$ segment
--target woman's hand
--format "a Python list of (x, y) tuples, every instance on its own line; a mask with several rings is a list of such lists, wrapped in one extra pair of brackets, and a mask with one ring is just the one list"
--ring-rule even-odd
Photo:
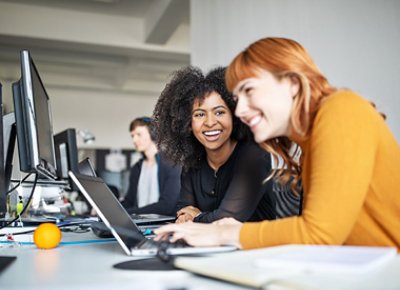
[(232, 245), (241, 248), (239, 240), (240, 231), (242, 224), (232, 218), (226, 218), (210, 224), (188, 222), (181, 224), (169, 224), (161, 227), (155, 230), (154, 231), (156, 235), (155, 240), (161, 240), (167, 236), (172, 243), (179, 239), (185, 240), (189, 245), (196, 246), (209, 246)]
[(220, 225), (240, 225), (241, 227), (242, 223), (233, 218), (229, 217), (230, 218), (223, 218), (219, 220), (213, 222), (213, 224)]
[(184, 223), (189, 221), (193, 221), (195, 217), (201, 213), (201, 212), (198, 208), (191, 206), (186, 206), (178, 211), (177, 214), (177, 218), (175, 222), (179, 224), (182, 223)]

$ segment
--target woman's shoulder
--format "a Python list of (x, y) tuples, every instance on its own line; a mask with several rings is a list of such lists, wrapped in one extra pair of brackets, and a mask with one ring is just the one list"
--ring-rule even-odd
[(365, 106), (370, 106), (370, 102), (363, 97), (359, 95), (353, 91), (349, 90), (339, 90), (326, 97), (321, 106), (321, 109), (328, 110), (333, 110), (337, 108), (343, 109), (345, 105), (349, 107), (346, 108), (355, 109)]
[(239, 151), (238, 155), (240, 156), (240, 159), (249, 160), (259, 159), (260, 158), (269, 160), (270, 156), (270, 154), (261, 148), (255, 141), (251, 140), (246, 140), (248, 141), (239, 141), (238, 143), (239, 149), (238, 147)]
[(256, 142), (252, 141), (247, 141), (238, 144), (240, 147), (240, 151), (235, 159), (234, 164), (235, 172), (239, 172), (239, 174), (243, 174), (247, 176), (252, 176), (254, 177), (260, 174), (264, 175), (268, 173), (271, 167), (271, 155), (260, 147)]
[[(363, 134), (369, 135), (371, 138), (379, 136), (381, 128), (384, 123), (384, 119), (370, 101), (349, 90), (342, 90), (336, 92), (325, 98), (318, 111), (313, 123), (312, 135), (325, 136), (324, 140), (343, 138), (343, 136), (352, 136), (354, 139)], [(321, 138), (316, 139), (321, 141)]]
[(157, 161), (161, 169), (172, 170), (181, 170), (181, 166), (176, 164), (164, 154), (162, 153), (158, 153), (156, 159), (157, 157)]
[(326, 97), (321, 106), (317, 115), (321, 117), (327, 118), (330, 116), (339, 122), (340, 118), (352, 117), (356, 116), (360, 118), (360, 117), (364, 116), (367, 118), (372, 116), (370, 115), (378, 115), (378, 113), (372, 105), (371, 102), (354, 92), (350, 90), (339, 90)]
[(237, 145), (238, 146), (240, 151), (247, 152), (264, 152), (264, 150), (253, 140), (245, 140), (243, 141), (239, 141)]

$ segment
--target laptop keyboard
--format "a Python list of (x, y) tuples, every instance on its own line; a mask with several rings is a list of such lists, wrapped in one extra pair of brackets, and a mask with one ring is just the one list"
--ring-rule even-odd
[(130, 215), (132, 219), (139, 220), (143, 220), (147, 218), (141, 215), (136, 214), (132, 214)]
[(143, 249), (154, 249), (154, 248), (166, 250), (167, 249), (175, 248), (179, 248), (192, 247), (183, 240), (178, 240), (174, 243), (167, 241), (155, 241), (151, 239), (143, 239), (136, 247), (136, 248)]

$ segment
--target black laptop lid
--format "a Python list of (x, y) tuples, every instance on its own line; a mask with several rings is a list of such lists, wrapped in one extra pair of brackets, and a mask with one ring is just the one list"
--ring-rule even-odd
[(114, 230), (114, 235), (118, 240), (118, 236), (128, 249), (132, 248), (142, 240), (145, 239), (141, 232), (132, 220), (130, 216), (102, 179), (98, 177), (84, 175), (70, 172), (70, 176), (84, 195), (95, 209), (97, 210), (100, 217), (104, 222)]
[(91, 176), (97, 176), (97, 175), (91, 162), (89, 158), (85, 158), (85, 159), (79, 162), (78, 165), (78, 169), (79, 173), (84, 175)]

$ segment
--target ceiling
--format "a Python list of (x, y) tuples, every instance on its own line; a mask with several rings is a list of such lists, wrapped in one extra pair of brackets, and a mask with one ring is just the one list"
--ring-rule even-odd
[(158, 93), (173, 70), (190, 63), (190, 26), (189, 0), (0, 0), (0, 81), (11, 82), (19, 78), (19, 50), (23, 48), (29, 49), (41, 74), (49, 88), (88, 90), (105, 90), (127, 94), (142, 95)]

